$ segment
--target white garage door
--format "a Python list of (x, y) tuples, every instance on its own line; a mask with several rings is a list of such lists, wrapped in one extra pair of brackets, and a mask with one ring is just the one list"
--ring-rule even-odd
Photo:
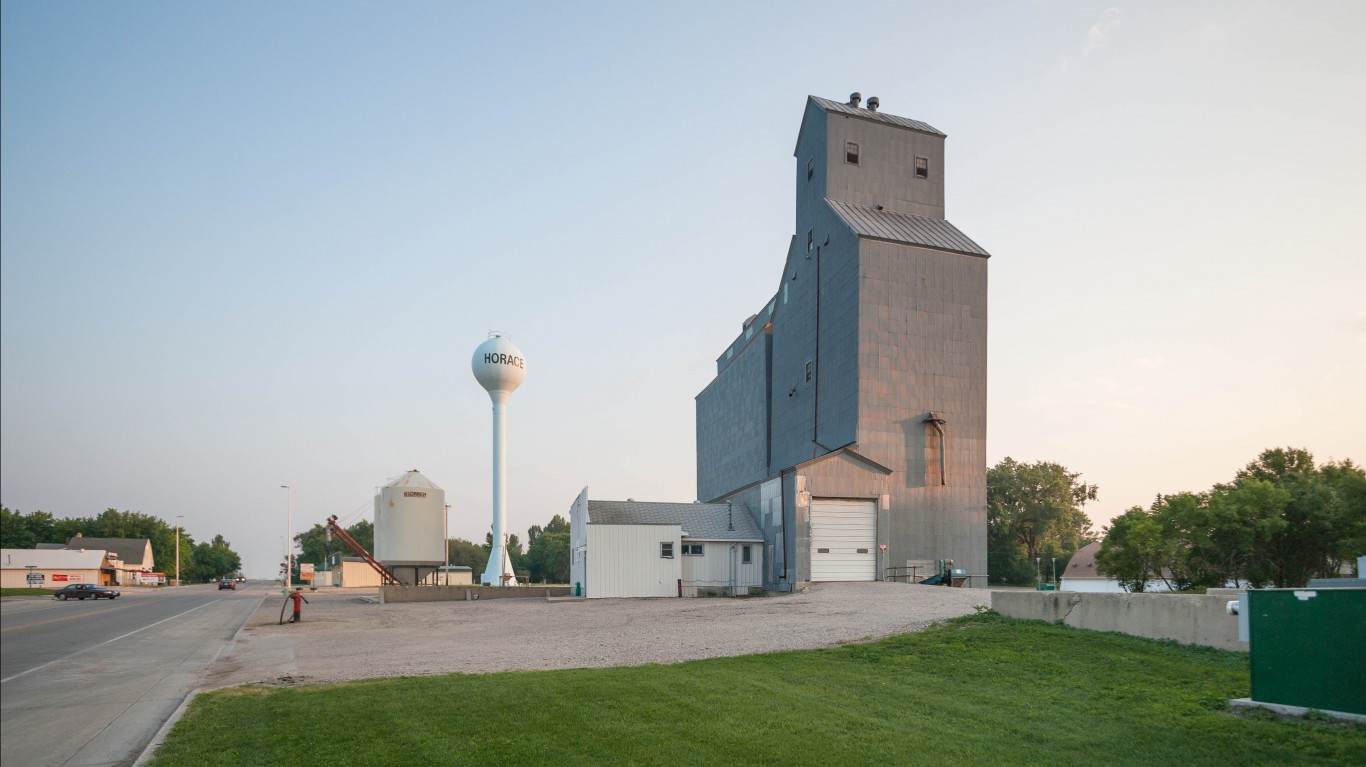
[(816, 581), (876, 581), (876, 501), (830, 500), (812, 500), (811, 513), (811, 580)]

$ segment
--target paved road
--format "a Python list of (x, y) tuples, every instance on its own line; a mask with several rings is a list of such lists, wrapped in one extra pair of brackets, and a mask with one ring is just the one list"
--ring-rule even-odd
[(238, 591), (218, 590), (213, 584), (160, 590), (122, 589), (124, 595), (115, 600), (57, 602), (52, 599), (12, 599), (0, 603), (0, 763), (6, 765), (83, 767), (130, 764), (199, 681), (206, 666), (215, 660), (266, 595), (276, 593), (263, 584), (239, 584)]

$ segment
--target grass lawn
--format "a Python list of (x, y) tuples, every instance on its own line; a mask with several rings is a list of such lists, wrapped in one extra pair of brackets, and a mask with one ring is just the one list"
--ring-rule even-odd
[(159, 750), (151, 767), (182, 765), (561, 765), (652, 764), (797, 765), (1053, 765), (1075, 763), (1114, 765), (1366, 765), (1366, 726), (1229, 713), (1225, 701), (1250, 693), (1247, 655), (985, 615), (957, 619), (923, 632), (839, 648), (699, 661), (667, 666), (407, 678), (291, 688), (237, 687), (199, 695)]
[(53, 596), (54, 590), (50, 589), (25, 588), (0, 588), (0, 597), (23, 596)]

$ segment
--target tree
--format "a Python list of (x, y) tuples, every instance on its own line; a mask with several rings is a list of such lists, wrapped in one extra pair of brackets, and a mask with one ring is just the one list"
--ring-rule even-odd
[(461, 538), (456, 538), (447, 541), (450, 564), (455, 565), (469, 566), (476, 581), (480, 578), (486, 568), (489, 555), (489, 550), (483, 546)]
[(532, 581), (567, 583), (569, 576), (569, 537), (570, 527), (569, 522), (559, 515), (555, 515), (544, 528), (534, 525), (528, 531), (529, 546), (525, 560)]
[[(1324, 481), (1332, 488), (1339, 506), (1336, 520), (1334, 536), (1338, 546), (1330, 552), (1330, 568), (1336, 572), (1344, 563), (1352, 560), (1366, 552), (1366, 470), (1358, 466), (1349, 458), (1341, 462), (1330, 462), (1321, 467), (1320, 471)], [(1357, 577), (1366, 577), (1366, 573), (1357, 572)]]
[(346, 532), (362, 547), (373, 555), (375, 550), (374, 537), (374, 523), (366, 519), (362, 519), (349, 526), (345, 527)]
[(1128, 587), (1138, 587), (1140, 575), (1148, 581), (1159, 577), (1176, 589), (1221, 586), (1231, 583), (1284, 588), (1305, 586), (1312, 577), (1335, 576), (1346, 558), (1359, 554), (1366, 543), (1366, 474), (1350, 460), (1316, 467), (1311, 452), (1296, 447), (1264, 450), (1258, 458), (1236, 473), (1234, 480), (1202, 493), (1182, 493), (1158, 498), (1148, 512), (1136, 508), (1117, 518), (1107, 530), (1097, 564), (1100, 571), (1114, 576)]
[(1098, 487), (1079, 481), (1081, 474), (1071, 472), (1059, 464), (1049, 462), (1021, 463), (1008, 457), (987, 471), (988, 519), (988, 567), (993, 579), (1005, 578), (1007, 582), (1032, 582), (1037, 558), (1042, 558), (1047, 550), (1049, 558), (1067, 559), (1078, 549), (1095, 539), (1089, 520), (1082, 509), (1084, 502), (1097, 499)]
[(53, 542), (52, 537), (54, 522), (52, 515), (41, 511), (32, 512), (28, 515), (0, 506), (0, 548), (23, 549), (32, 549), (39, 543)]
[(1105, 536), (1096, 558), (1096, 568), (1099, 573), (1114, 577), (1127, 592), (1144, 592), (1148, 583), (1159, 577), (1164, 562), (1169, 559), (1169, 541), (1157, 520), (1141, 507), (1135, 506), (1113, 520), (1104, 532)]
[[(189, 575), (183, 579), (199, 582), (206, 582), (233, 576), (241, 567), (241, 559), (220, 533), (210, 541), (193, 546)], [(182, 557), (186, 554), (182, 550)]]

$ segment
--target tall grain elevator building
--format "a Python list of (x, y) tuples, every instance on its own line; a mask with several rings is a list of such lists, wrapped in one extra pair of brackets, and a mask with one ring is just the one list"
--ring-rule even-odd
[(925, 123), (877, 111), (878, 101), (853, 94), (847, 104), (809, 96), (796, 143), (796, 226), (775, 294), (744, 322), (740, 334), (717, 359), (716, 377), (697, 397), (697, 498), (705, 503), (730, 501), (751, 511), (764, 537), (763, 581), (766, 589), (784, 591), (806, 581), (884, 580), (892, 568), (949, 558), (968, 572), (972, 585), (987, 585), (986, 449), (987, 271), (989, 254), (945, 219), (945, 134)]

